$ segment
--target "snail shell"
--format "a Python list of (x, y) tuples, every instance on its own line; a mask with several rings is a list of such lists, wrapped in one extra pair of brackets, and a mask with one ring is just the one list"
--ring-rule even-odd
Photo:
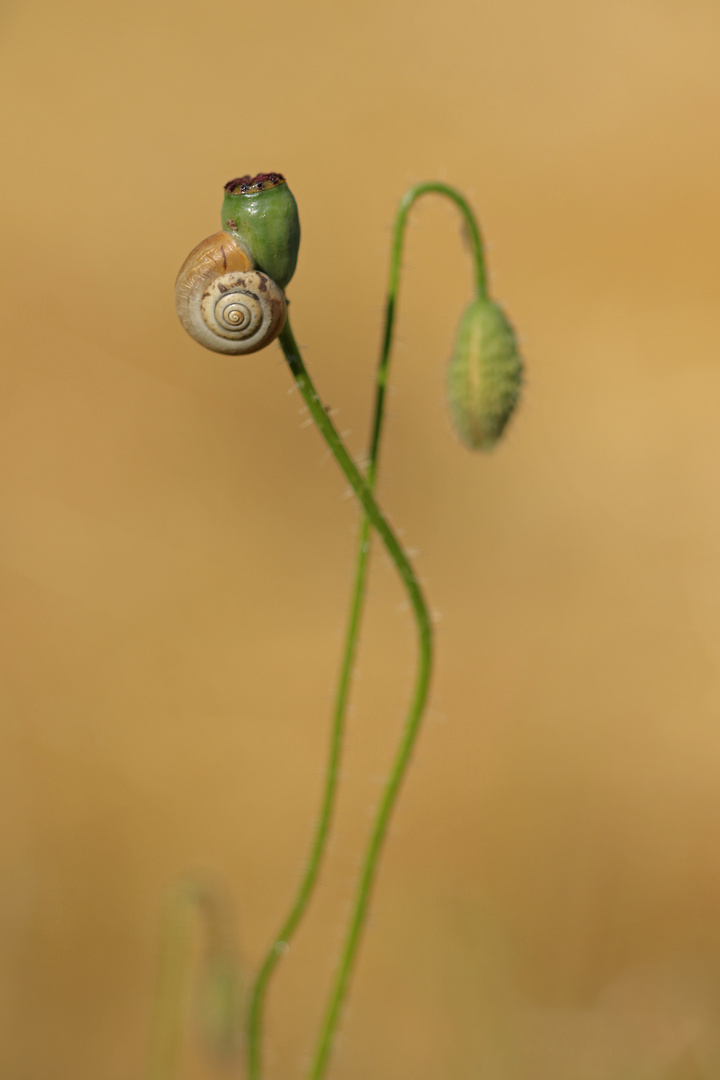
[(266, 275), (253, 269), (252, 260), (228, 233), (218, 232), (204, 240), (194, 248), (181, 267), (175, 286), (175, 302), (178, 315), (186, 331), (203, 346), (214, 351), (234, 355), (251, 353), (262, 349), (278, 336), (286, 320), (286, 301), (282, 289)]

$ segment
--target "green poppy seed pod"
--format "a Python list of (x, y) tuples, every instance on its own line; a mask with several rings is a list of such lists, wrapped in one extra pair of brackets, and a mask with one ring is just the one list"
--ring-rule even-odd
[(454, 425), (462, 441), (472, 449), (490, 450), (500, 438), (513, 412), (519, 397), (522, 379), (522, 364), (513, 329), (500, 308), (486, 297), (473, 301), (464, 311), (459, 326), (454, 350), (448, 369), (448, 399)]
[(252, 177), (248, 175), (229, 181), (225, 186), (225, 196), (222, 208), (222, 226), (249, 255), (255, 267), (284, 289), (292, 278), (297, 262), (300, 238), (300, 226), (296, 202), (283, 176), (278, 173), (262, 173)]

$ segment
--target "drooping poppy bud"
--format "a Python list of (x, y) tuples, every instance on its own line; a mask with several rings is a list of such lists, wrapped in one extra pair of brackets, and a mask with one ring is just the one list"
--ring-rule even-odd
[(518, 401), (522, 379), (522, 362), (512, 327), (500, 308), (486, 296), (470, 303), (462, 315), (448, 371), (448, 400), (455, 429), (464, 443), (472, 449), (490, 450), (500, 438)]

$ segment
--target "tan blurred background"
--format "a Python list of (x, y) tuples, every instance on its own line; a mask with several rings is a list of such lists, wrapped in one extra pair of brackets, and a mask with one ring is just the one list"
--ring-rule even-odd
[[(2, 621), (0, 796), (0, 1077), (4, 1080), (130, 1080), (144, 1076), (162, 899), (178, 874), (196, 868), (227, 883), (244, 958), (251, 967), (275, 930), (301, 868), (316, 806), (358, 519), (341, 477), (303, 416), (278, 348), (241, 360), (207, 354), (182, 334), (171, 303), (174, 275), (191, 246), (218, 227), (223, 182), (245, 171), (283, 170), (299, 202), (304, 234), (298, 273), (290, 288), (296, 332), (319, 384), (355, 454), (365, 447), (393, 211), (409, 182), (441, 177), (470, 195), (486, 234), (493, 289), (517, 325), (529, 367), (524, 403), (506, 441), (492, 457), (474, 458), (453, 439), (443, 403), (444, 362), (472, 279), (453, 210), (427, 200), (414, 215), (407, 245), (381, 499), (416, 559), (438, 620), (438, 659), (427, 723), (386, 854), (332, 1076), (349, 1080), (683, 1080), (720, 1075), (720, 368), (718, 364), (720, 8), (711, 0), (405, 2), (229, 4), (5, 0), (0, 23), (2, 98)], [(378, 553), (354, 699), (341, 810), (322, 892), (274, 987), (269, 1010), (268, 1080), (299, 1078), (312, 1043), (366, 832), (411, 685), (415, 635), (388, 561)], [(238, 1075), (215, 1068), (188, 1037), (182, 1080)], [(440, 264), (449, 292), (434, 291)]]

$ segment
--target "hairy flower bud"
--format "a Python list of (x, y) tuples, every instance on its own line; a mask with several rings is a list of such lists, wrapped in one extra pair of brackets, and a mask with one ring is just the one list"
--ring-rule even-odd
[(490, 450), (500, 438), (519, 398), (522, 376), (522, 364), (513, 329), (500, 308), (488, 298), (481, 298), (473, 301), (465, 310), (461, 319), (448, 371), (448, 400), (455, 429), (464, 443), (472, 449)]
[(266, 274), (284, 290), (295, 272), (300, 240), (300, 226), (296, 202), (283, 176), (278, 173), (262, 173), (252, 177), (248, 175), (229, 181), (225, 186), (225, 196), (222, 208), (222, 226), (249, 255), (256, 269)]

